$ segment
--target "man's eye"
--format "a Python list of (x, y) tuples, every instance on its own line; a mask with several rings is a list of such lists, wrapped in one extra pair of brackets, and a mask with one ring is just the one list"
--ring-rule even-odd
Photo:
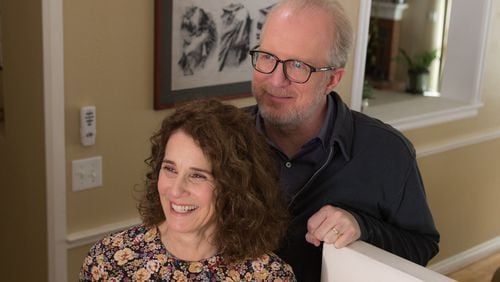
[(263, 60), (270, 61), (274, 61), (275, 59), (272, 55), (266, 54), (264, 53), (260, 55), (260, 58)]
[(302, 69), (306, 67), (306, 66), (303, 62), (299, 61), (292, 61), (291, 64), (292, 67), (298, 69)]

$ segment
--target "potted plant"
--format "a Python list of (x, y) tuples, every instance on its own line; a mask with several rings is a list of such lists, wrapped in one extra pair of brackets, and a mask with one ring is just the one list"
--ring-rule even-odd
[(417, 54), (411, 58), (408, 54), (404, 49), (399, 49), (401, 56), (402, 60), (406, 63), (407, 67), (408, 77), (408, 86), (406, 90), (407, 92), (415, 94), (420, 94), (426, 91), (429, 73), (429, 68), (431, 64), (437, 57), (437, 50), (427, 51)]

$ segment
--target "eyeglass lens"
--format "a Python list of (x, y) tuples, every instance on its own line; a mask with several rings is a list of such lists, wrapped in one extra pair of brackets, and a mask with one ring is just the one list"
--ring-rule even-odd
[(254, 51), (252, 54), (252, 62), (255, 69), (260, 72), (264, 73), (269, 74), (273, 72), (277, 66), (279, 62), (283, 62), (284, 73), (286, 78), (294, 82), (303, 83), (307, 81), (309, 77), (311, 72), (311, 68), (306, 64), (300, 61), (296, 60), (289, 60), (281, 61), (276, 57), (270, 54), (263, 52), (258, 51)]

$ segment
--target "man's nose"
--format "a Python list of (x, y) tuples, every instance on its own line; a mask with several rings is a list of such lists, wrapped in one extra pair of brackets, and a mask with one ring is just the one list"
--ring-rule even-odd
[(291, 83), (288, 79), (285, 74), (285, 66), (283, 62), (278, 62), (278, 63), (275, 69), (270, 75), (271, 75), (271, 79), (270, 79), (274, 87), (281, 87), (289, 85)]

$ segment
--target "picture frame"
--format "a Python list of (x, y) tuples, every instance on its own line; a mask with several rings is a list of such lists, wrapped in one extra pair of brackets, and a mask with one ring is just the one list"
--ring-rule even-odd
[(268, 11), (276, 4), (277, 0), (238, 1), (234, 0), (155, 0), (154, 61), (154, 109), (159, 110), (173, 107), (177, 104), (192, 100), (206, 98), (231, 99), (251, 96), (251, 75), (252, 71), (251, 58), (248, 51), (258, 44), (260, 37), (260, 32)]

